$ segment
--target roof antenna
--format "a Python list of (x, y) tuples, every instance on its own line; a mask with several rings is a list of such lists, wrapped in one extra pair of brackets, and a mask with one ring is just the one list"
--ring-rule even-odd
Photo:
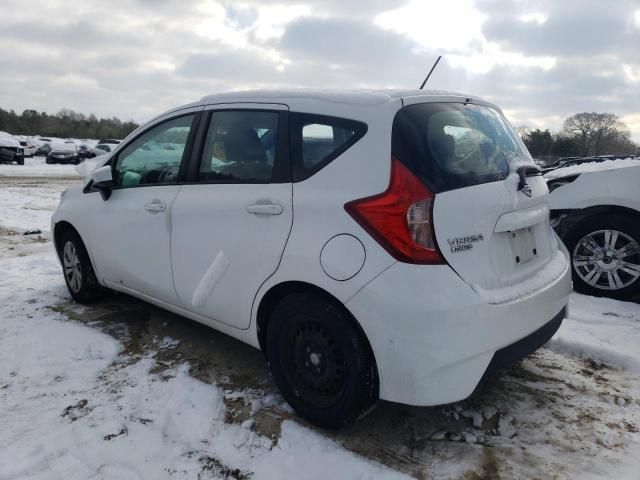
[(440, 54), (437, 59), (433, 65), (427, 76), (419, 88), (421, 90), (422, 90), (428, 81), (431, 75), (438, 64), (442, 56)]

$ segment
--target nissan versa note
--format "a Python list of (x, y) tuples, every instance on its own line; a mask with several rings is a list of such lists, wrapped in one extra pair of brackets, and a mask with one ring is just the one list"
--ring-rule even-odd
[(303, 418), (323, 427), (339, 428), (371, 410), (379, 399), (423, 406), (459, 401), (470, 395), (488, 370), (508, 364), (537, 349), (555, 333), (565, 316), (571, 285), (568, 254), (550, 228), (547, 186), (522, 143), (498, 107), (475, 97), (436, 91), (337, 92), (296, 90), (240, 92), (214, 95), (167, 112), (135, 131), (100, 163), (85, 186), (66, 190), (52, 220), (52, 231), (68, 289), (76, 302), (94, 302), (107, 288), (123, 292), (212, 327), (263, 350), (281, 394)]

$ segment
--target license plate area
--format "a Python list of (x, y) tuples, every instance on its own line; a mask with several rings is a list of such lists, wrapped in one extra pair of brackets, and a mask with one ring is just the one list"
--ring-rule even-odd
[(524, 228), (507, 232), (509, 237), (513, 261), (516, 265), (522, 265), (534, 259), (538, 254), (532, 226)]

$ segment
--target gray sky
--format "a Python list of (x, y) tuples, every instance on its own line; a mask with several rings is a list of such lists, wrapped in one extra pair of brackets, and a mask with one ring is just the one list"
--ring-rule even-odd
[(175, 105), (192, 101), (206, 94), (237, 89), (291, 86), (334, 88), (417, 88), (438, 53), (445, 57), (429, 82), (432, 88), (458, 90), (486, 97), (502, 106), (514, 125), (559, 129), (565, 117), (581, 111), (611, 112), (620, 115), (632, 130), (634, 139), (640, 142), (640, 0), (424, 0), (404, 2), (400, 0), (303, 0), (287, 3), (274, 0), (223, 1), (205, 0), (3, 0), (3, 26), (0, 30), (0, 107), (21, 111), (27, 107), (54, 113), (64, 106), (85, 113), (142, 121)]

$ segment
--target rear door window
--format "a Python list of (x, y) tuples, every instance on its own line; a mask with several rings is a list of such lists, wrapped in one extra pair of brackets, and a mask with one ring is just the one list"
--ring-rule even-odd
[(398, 112), (394, 120), (392, 139), (392, 151), (395, 156), (421, 178), (434, 193), (490, 182), (503, 180), (508, 176), (510, 163), (529, 162), (533, 163), (528, 152), (504, 117), (491, 107), (469, 104), (447, 103), (426, 103), (407, 106)]
[(211, 115), (198, 175), (198, 181), (208, 183), (270, 183), (274, 176), (276, 160), (279, 154), (279, 131), (280, 113), (272, 111), (242, 110), (230, 110), (226, 111), (214, 111)]
[(297, 113), (292, 115), (292, 123), (291, 140), (293, 159), (293, 173), (294, 181), (300, 181), (308, 178), (343, 153), (360, 139), (367, 132), (367, 125), (361, 122), (337, 117)]

